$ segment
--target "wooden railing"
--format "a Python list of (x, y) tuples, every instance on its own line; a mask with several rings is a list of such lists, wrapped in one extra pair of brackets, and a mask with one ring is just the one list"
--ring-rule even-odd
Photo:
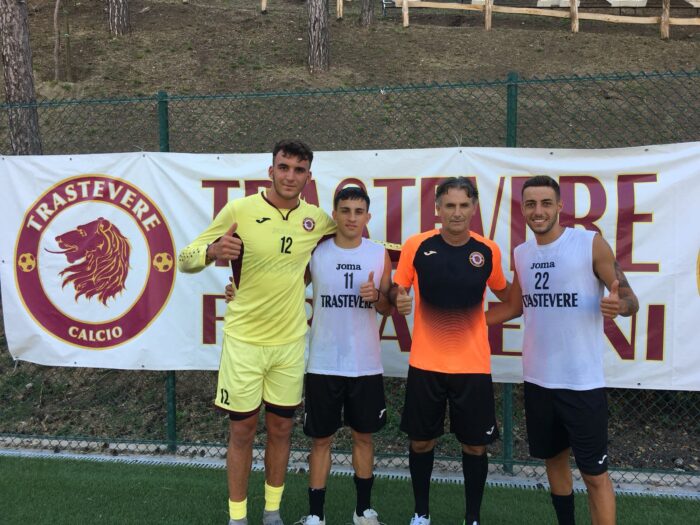
[[(556, 4), (561, 7), (568, 3), (569, 10), (535, 7), (517, 7), (510, 5), (494, 5), (493, 0), (478, 0), (471, 4), (415, 0), (394, 0), (396, 6), (402, 9), (404, 27), (409, 27), (409, 8), (425, 8), (473, 11), (482, 11), (484, 15), (484, 26), (486, 30), (491, 30), (494, 13), (542, 16), (546, 17), (571, 18), (571, 31), (575, 33), (579, 32), (579, 20), (591, 20), (614, 23), (659, 25), (661, 37), (667, 40), (670, 36), (670, 26), (677, 25), (700, 26), (700, 17), (671, 17), (671, 0), (661, 0), (661, 11), (659, 16), (640, 16), (618, 15), (597, 12), (579, 11), (579, 2), (571, 2), (564, 0), (548, 2), (552, 7)], [(686, 0), (690, 9), (700, 7), (700, 2), (693, 0)], [(610, 4), (616, 3), (615, 7), (624, 7), (619, 1), (611, 0)]]

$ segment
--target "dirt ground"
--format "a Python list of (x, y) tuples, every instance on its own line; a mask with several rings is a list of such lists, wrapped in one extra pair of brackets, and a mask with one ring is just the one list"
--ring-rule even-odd
[[(567, 20), (529, 16), (495, 15), (492, 31), (483, 30), (483, 18), (479, 13), (412, 9), (410, 28), (402, 28), (400, 9), (390, 9), (384, 18), (378, 2), (375, 9), (376, 22), (369, 30), (358, 27), (359, 1), (346, 2), (344, 20), (335, 20), (335, 7), (331, 1), (331, 72), (311, 76), (306, 66), (306, 6), (299, 0), (270, 0), (266, 16), (260, 13), (257, 1), (195, 0), (189, 1), (131, 0), (132, 35), (113, 39), (108, 33), (103, 0), (65, 0), (61, 25), (69, 24), (73, 82), (53, 82), (53, 0), (30, 0), (30, 35), (39, 96), (43, 98), (72, 98), (112, 96), (150, 95), (161, 89), (176, 94), (293, 90), (324, 87), (379, 86), (419, 83), (501, 79), (511, 70), (526, 77), (634, 71), (693, 69), (700, 67), (700, 26), (673, 26), (668, 42), (660, 39), (658, 26), (581, 21), (579, 34), (570, 33)], [(698, 10), (680, 8), (673, 16), (698, 17)], [(639, 15), (659, 14), (657, 10), (636, 10)], [(65, 37), (62, 46), (62, 62), (66, 57)], [(634, 14), (632, 8), (622, 14)]]

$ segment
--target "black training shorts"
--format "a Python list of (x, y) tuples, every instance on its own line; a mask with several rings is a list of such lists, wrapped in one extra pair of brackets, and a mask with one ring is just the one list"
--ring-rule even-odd
[(305, 377), (304, 412), (304, 432), (307, 436), (319, 438), (331, 436), (344, 424), (360, 433), (373, 433), (378, 431), (386, 424), (386, 408), (382, 375), (351, 377), (307, 373)]
[(571, 446), (577, 466), (583, 474), (596, 475), (606, 472), (608, 467), (607, 441), (608, 415), (606, 392), (604, 388), (580, 391), (565, 389), (549, 389), (528, 382), (524, 383), (526, 422), (530, 452), (533, 457), (544, 459), (552, 458)]
[(444, 433), (444, 423), (447, 403), (449, 402), (450, 430), (463, 445), (482, 446), (492, 443), (499, 435), (496, 420), (492, 379), (490, 374), (455, 374), (427, 371), (409, 366), (406, 387), (405, 403), (400, 427), (411, 440), (425, 441), (437, 438)]

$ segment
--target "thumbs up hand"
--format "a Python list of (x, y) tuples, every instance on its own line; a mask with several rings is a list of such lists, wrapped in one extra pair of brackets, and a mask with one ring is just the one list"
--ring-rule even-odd
[(363, 283), (360, 287), (359, 293), (361, 298), (366, 302), (371, 303), (377, 302), (379, 299), (379, 290), (375, 287), (374, 280), (374, 271), (370, 271), (369, 276), (367, 281)]
[(215, 242), (208, 246), (206, 256), (209, 261), (220, 260), (228, 261), (238, 259), (242, 250), (242, 240), (238, 237), (234, 235), (237, 228), (237, 223), (233, 223), (233, 224), (226, 233)]
[(228, 303), (234, 300), (235, 298), (235, 290), (233, 284), (233, 277), (229, 277), (229, 282), (230, 283), (225, 286), (225, 302)]
[(410, 315), (412, 311), (413, 297), (409, 295), (406, 290), (403, 286), (398, 286), (398, 293), (396, 297), (396, 304), (397, 310), (400, 314), (405, 316)]
[(619, 281), (615, 280), (612, 284), (608, 296), (601, 299), (600, 306), (601, 312), (604, 317), (609, 319), (613, 319), (619, 314), (620, 310), (619, 285)]

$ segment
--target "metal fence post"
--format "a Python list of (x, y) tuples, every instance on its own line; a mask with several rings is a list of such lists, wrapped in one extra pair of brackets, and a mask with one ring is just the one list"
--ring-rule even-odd
[[(503, 385), (502, 399), (503, 421), (503, 463), (504, 473), (512, 474), (513, 470), (513, 384), (507, 383)], [(518, 92), (518, 75), (514, 72), (509, 72), (507, 76), (507, 103), (506, 126), (506, 147), (517, 147), (517, 114)]]
[[(172, 452), (176, 452), (177, 441), (176, 418), (176, 377), (174, 371), (167, 371), (166, 376), (166, 432), (167, 436), (168, 450)], [(158, 123), (160, 152), (169, 152), (169, 125), (168, 102), (168, 94), (164, 91), (159, 91), (157, 96), (158, 104)]]
[(158, 104), (159, 143), (161, 152), (169, 152), (169, 125), (168, 102), (168, 96), (166, 91), (159, 91), (157, 96)]
[(506, 147), (517, 147), (517, 113), (518, 91), (518, 75), (514, 72), (509, 72), (507, 76), (507, 92), (506, 137)]
[(168, 371), (166, 374), (166, 394), (167, 416), (167, 436), (168, 450), (172, 452), (176, 451), (177, 442), (176, 419), (176, 377), (174, 371)]
[(503, 385), (503, 398), (502, 402), (503, 418), (503, 463), (504, 473), (513, 474), (513, 386), (510, 382)]

